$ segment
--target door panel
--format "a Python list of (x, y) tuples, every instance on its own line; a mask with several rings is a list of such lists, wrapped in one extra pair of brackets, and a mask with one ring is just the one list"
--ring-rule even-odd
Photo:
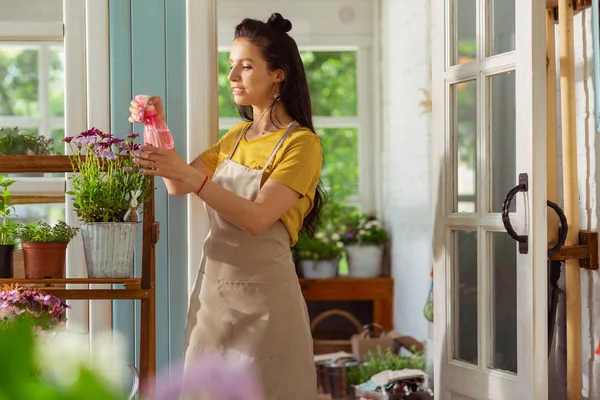
[[(546, 186), (545, 101), (545, 0), (433, 0), (433, 138), (436, 197), (436, 232), (434, 242), (435, 366), (434, 373), (436, 399), (547, 399), (546, 221), (545, 216)], [(517, 194), (507, 213), (518, 235), (527, 235), (528, 251), (521, 254), (516, 242), (506, 233), (502, 217), (503, 205), (508, 192), (519, 183), (519, 174), (527, 174), (528, 191)]]

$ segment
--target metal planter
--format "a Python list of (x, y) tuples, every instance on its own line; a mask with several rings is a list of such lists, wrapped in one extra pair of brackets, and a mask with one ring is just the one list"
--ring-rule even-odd
[(83, 240), (86, 263), (89, 278), (129, 278), (133, 277), (133, 255), (139, 222), (98, 222), (96, 223), (85, 223), (81, 225), (81, 231)]

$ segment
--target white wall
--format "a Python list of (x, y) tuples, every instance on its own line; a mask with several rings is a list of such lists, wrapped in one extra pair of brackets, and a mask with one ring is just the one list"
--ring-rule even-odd
[(382, 61), (381, 65), (383, 130), (382, 148), (383, 214), (392, 236), (392, 274), (395, 280), (394, 320), (396, 330), (422, 340), (428, 338), (429, 325), (422, 312), (430, 287), (432, 218), (431, 191), (430, 116), (418, 104), (426, 98), (420, 89), (430, 90), (430, 0), (415, 2), (409, 8), (402, 2), (391, 0), (381, 0), (381, 32)]
[[(598, 134), (595, 129), (593, 67), (593, 61), (591, 23), (591, 8), (576, 15), (574, 21), (575, 69), (576, 93), (576, 121), (578, 161), (579, 193), (580, 197), (579, 212), (580, 229), (596, 231), (598, 226), (599, 213), (597, 200), (600, 191), (596, 184), (596, 176), (600, 168), (600, 163), (596, 162), (600, 149), (600, 141), (595, 140)], [(582, 345), (583, 353), (582, 362), (584, 395), (591, 399), (600, 400), (600, 362), (594, 353), (600, 339), (600, 273), (596, 271), (588, 271), (582, 270), (581, 286), (582, 292)]]

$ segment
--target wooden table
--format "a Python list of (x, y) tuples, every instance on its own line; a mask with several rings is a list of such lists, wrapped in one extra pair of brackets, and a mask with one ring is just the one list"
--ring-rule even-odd
[(393, 279), (390, 277), (368, 278), (352, 278), (340, 277), (342, 278), (322, 279), (318, 280), (300, 279), (300, 285), (306, 302), (319, 301), (372, 301), (373, 307), (373, 322), (380, 324), (388, 331), (393, 329)]

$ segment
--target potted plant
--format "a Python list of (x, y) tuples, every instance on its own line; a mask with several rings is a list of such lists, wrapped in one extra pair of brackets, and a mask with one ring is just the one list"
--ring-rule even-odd
[[(346, 383), (354, 388), (354, 393), (356, 398), (389, 400), (400, 399), (432, 399), (429, 391), (427, 387), (428, 381), (426, 373), (426, 360), (423, 353), (414, 352), (414, 355), (401, 355), (393, 353), (389, 348), (384, 352), (380, 351), (376, 354), (372, 354), (370, 358), (367, 362), (351, 367), (346, 370)], [(414, 371), (412, 379), (399, 380), (400, 384), (377, 384), (370, 379), (376, 375), (385, 371), (400, 371), (403, 370), (410, 370)]]
[(79, 228), (69, 226), (63, 221), (59, 221), (53, 227), (45, 222), (41, 221), (36, 224), (20, 225), (17, 227), (15, 236), (20, 240), (23, 251), (24, 261), (25, 277), (33, 279), (38, 278), (64, 278), (65, 274), (65, 269), (66, 251), (68, 243), (77, 235)]
[(0, 225), (0, 278), (13, 278), (13, 259), (15, 243), (14, 240), (14, 235), (16, 226), (11, 220), (11, 216), (16, 216), (14, 206), (11, 205), (11, 194), (8, 188), (17, 181), (16, 180), (10, 179), (0, 174), (0, 217), (2, 218), (2, 222)]
[[(10, 156), (19, 155), (51, 155), (55, 154), (54, 147), (54, 139), (45, 137), (44, 135), (37, 135), (31, 134), (25, 130), (21, 130), (17, 127), (12, 128), (0, 128), (0, 155)], [(44, 176), (43, 172), (26, 172), (24, 173), (11, 173), (11, 176), (20, 176), (25, 177)]]
[(389, 241), (388, 233), (374, 216), (362, 214), (356, 214), (349, 219), (343, 230), (342, 240), (345, 246), (348, 262), (348, 266), (349, 276), (356, 277), (376, 277), (381, 275), (382, 271), (383, 245)]
[(336, 277), (338, 272), (339, 262), (344, 250), (344, 246), (338, 234), (332, 234), (324, 230), (321, 230), (316, 233), (314, 240), (302, 232), (295, 246), (295, 251), (300, 263), (301, 269), (304, 277), (308, 279), (324, 279)]
[(133, 162), (134, 154), (140, 146), (133, 143), (138, 134), (130, 134), (124, 139), (117, 138), (109, 133), (104, 133), (98, 129), (94, 128), (75, 136), (71, 136), (61, 139), (71, 147), (73, 155), (71, 159), (74, 170), (80, 172), (71, 176), (73, 189), (67, 192), (73, 199), (74, 209), (82, 222), (81, 229), (88, 274), (89, 278), (128, 278), (133, 276), (133, 255), (139, 222), (137, 210), (148, 198), (151, 190), (151, 179), (139, 172), (140, 167)]
[(21, 321), (29, 323), (39, 330), (50, 330), (60, 326), (64, 326), (66, 322), (66, 310), (70, 307), (56, 296), (48, 294), (36, 289), (23, 288), (17, 285), (5, 285), (1, 286), (0, 295), (0, 328), (4, 328), (9, 324)]

